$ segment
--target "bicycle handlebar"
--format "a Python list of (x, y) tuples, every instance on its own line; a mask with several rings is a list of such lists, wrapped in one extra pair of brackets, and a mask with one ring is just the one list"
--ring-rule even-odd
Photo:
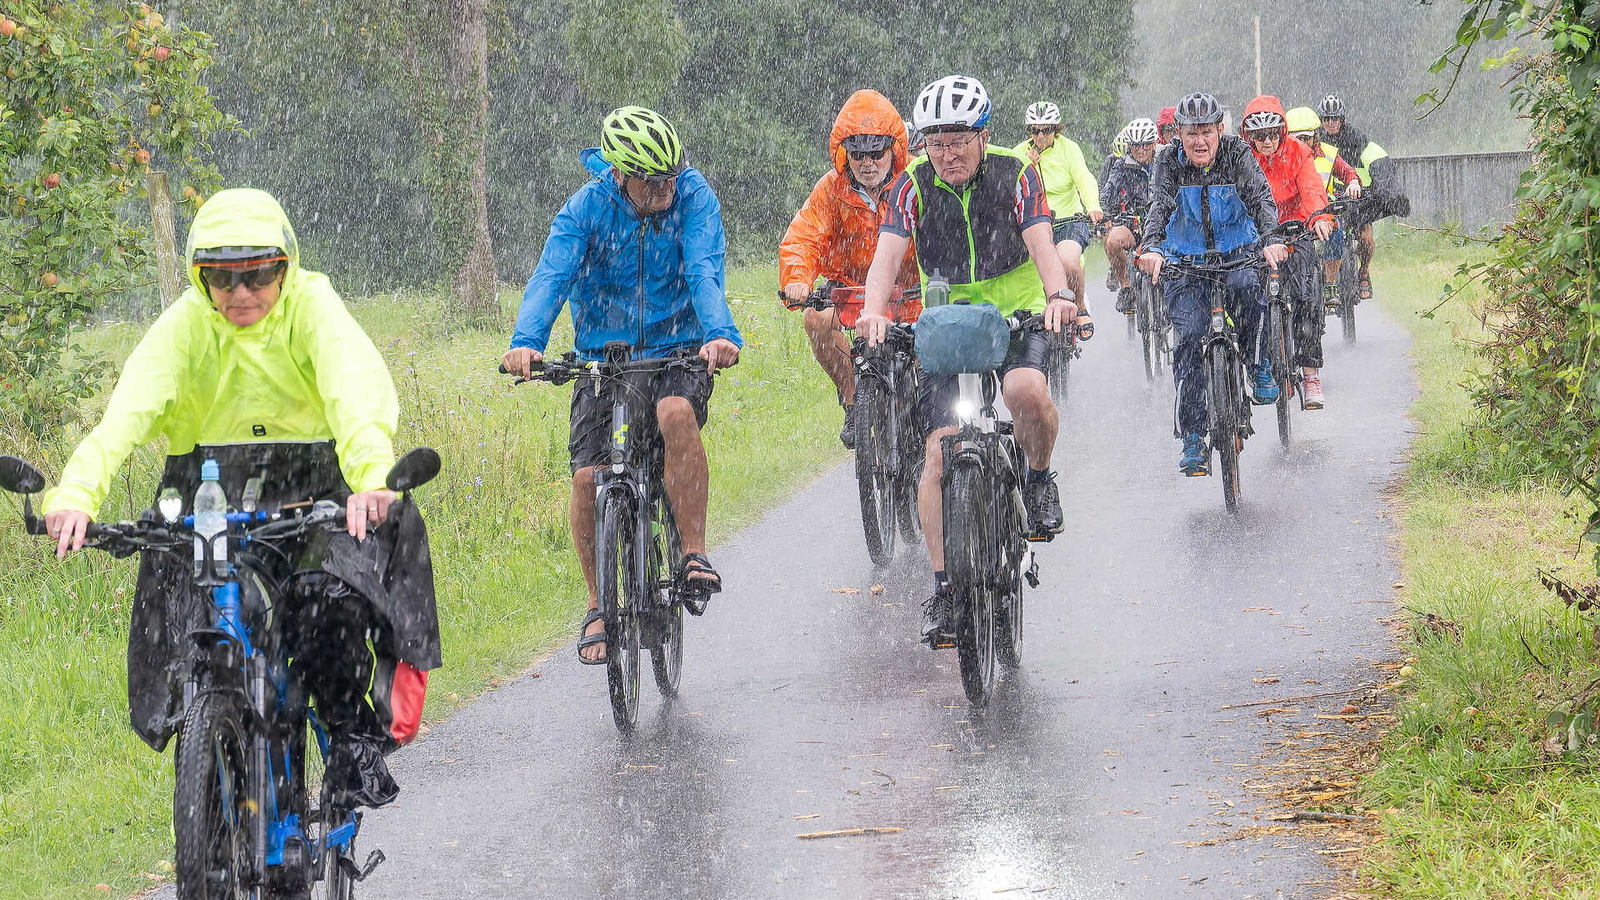
[[(651, 371), (665, 371), (670, 369), (703, 370), (706, 363), (697, 356), (675, 356), (634, 359), (622, 364), (600, 360), (584, 360), (577, 358), (576, 351), (570, 351), (557, 359), (548, 359), (533, 363), (531, 377), (525, 378), (519, 377), (515, 383), (519, 384), (529, 381), (546, 381), (559, 386), (579, 378), (613, 378), (628, 373)], [(500, 374), (512, 374), (502, 362), (498, 368)]]

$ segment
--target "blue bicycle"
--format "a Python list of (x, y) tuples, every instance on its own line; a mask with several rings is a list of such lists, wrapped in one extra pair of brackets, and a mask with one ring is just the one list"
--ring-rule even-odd
[[(328, 756), (328, 737), (291, 665), (283, 635), (285, 623), (277, 608), (292, 586), (269, 561), (284, 558), (291, 548), (320, 531), (344, 530), (344, 508), (327, 500), (271, 512), (254, 508), (260, 481), (254, 478), (245, 488), (240, 511), (226, 513), (227, 530), (202, 538), (177, 492), (165, 493), (155, 509), (134, 522), (90, 524), (86, 545), (122, 558), (141, 551), (194, 555), (197, 585), (209, 589), (214, 616), (209, 625), (189, 632), (197, 653), (185, 683), (175, 762), (174, 825), (179, 900), (260, 900), (271, 897), (349, 900), (355, 883), (364, 879), (385, 857), (376, 849), (359, 865), (353, 849), (363, 814), (345, 804), (330, 783), (309, 778)], [(45, 535), (45, 522), (34, 514), (30, 496), (45, 487), (45, 477), (32, 465), (13, 456), (0, 456), (0, 488), (25, 495), (23, 519), (29, 534)], [(388, 474), (387, 487), (403, 494), (433, 479), (441, 465), (433, 449), (418, 448), (405, 455)]]

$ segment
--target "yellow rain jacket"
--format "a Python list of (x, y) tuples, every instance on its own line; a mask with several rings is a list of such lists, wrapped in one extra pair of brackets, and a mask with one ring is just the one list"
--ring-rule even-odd
[[(190, 288), (159, 317), (130, 355), (100, 423), (75, 450), (56, 487), (44, 498), (43, 511), (76, 510), (95, 515), (110, 487), (114, 473), (135, 447), (165, 435), (168, 454), (179, 457), (198, 445), (334, 440), (344, 480), (357, 492), (380, 489), (395, 460), (392, 443), (399, 407), (389, 371), (373, 343), (351, 316), (326, 276), (300, 268), (297, 242), (286, 214), (271, 195), (251, 188), (221, 191), (202, 206), (190, 231), (188, 246)], [(215, 310), (192, 262), (196, 249), (224, 246), (279, 246), (290, 260), (278, 303), (264, 318), (249, 327), (235, 327)]]

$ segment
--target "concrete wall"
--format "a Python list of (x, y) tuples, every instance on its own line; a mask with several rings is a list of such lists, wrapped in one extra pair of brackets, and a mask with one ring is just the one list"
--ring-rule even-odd
[(1520, 176), (1532, 162), (1530, 151), (1502, 152), (1428, 156), (1395, 157), (1394, 161), (1403, 190), (1412, 202), (1412, 215), (1403, 221), (1420, 225), (1458, 224), (1467, 231), (1509, 222)]

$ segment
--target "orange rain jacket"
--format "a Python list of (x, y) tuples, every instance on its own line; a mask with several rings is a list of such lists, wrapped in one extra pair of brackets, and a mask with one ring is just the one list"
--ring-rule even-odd
[[(1316, 169), (1311, 151), (1298, 141), (1290, 138), (1284, 129), (1277, 152), (1265, 157), (1251, 149), (1252, 153), (1269, 181), (1279, 213), (1279, 222), (1302, 221), (1309, 227), (1318, 219), (1326, 217), (1321, 211), (1327, 206), (1328, 196), (1321, 175)], [(1283, 116), (1285, 111), (1278, 97), (1262, 94), (1253, 99), (1245, 108), (1245, 117), (1259, 111), (1271, 111)]]
[[(890, 100), (874, 90), (861, 90), (851, 95), (833, 122), (829, 149), (834, 168), (821, 177), (793, 219), (779, 246), (780, 286), (798, 282), (811, 285), (819, 277), (855, 287), (863, 284), (877, 245), (878, 229), (886, 214), (888, 189), (910, 161), (904, 121)], [(876, 210), (858, 193), (849, 174), (847, 153), (841, 145), (845, 138), (857, 135), (893, 135), (892, 168), (878, 193)], [(904, 289), (920, 284), (914, 245), (908, 248), (895, 282)], [(903, 306), (900, 321), (914, 321), (922, 308), (919, 300)]]

